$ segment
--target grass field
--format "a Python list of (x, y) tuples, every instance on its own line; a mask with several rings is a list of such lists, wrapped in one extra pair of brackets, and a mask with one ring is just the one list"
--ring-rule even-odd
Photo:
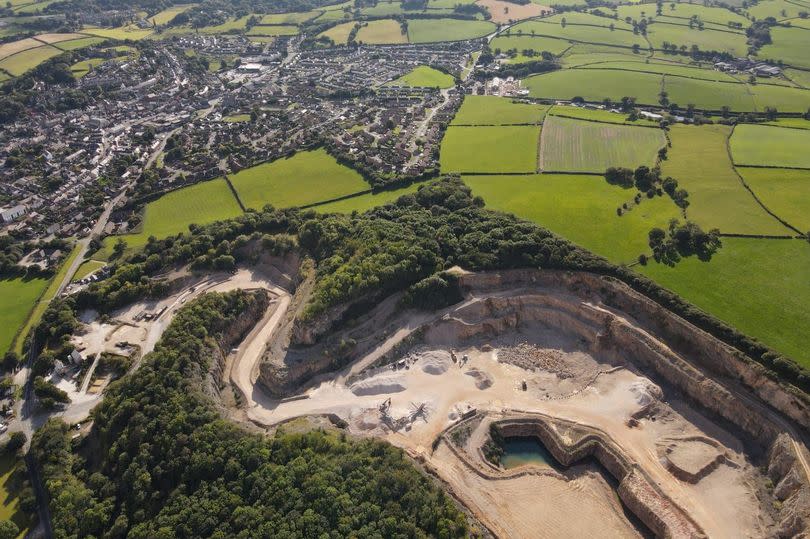
[(555, 99), (571, 99), (576, 96), (580, 96), (589, 101), (601, 102), (606, 97), (618, 102), (624, 96), (636, 97), (638, 104), (657, 104), (661, 86), (662, 76), (655, 74), (602, 70), (571, 69), (552, 72), (527, 78), (524, 83), (529, 90), (532, 97)]
[(314, 151), (300, 152), (289, 158), (266, 163), (243, 170), (231, 176), (230, 179), (245, 207), (259, 209), (268, 204), (278, 207), (301, 206), (329, 200), (370, 189), (369, 184), (364, 181), (361, 175), (352, 169), (341, 165), (322, 148)]
[(301, 24), (319, 16), (321, 12), (315, 11), (311, 11), (307, 12), (295, 12), (289, 13), (264, 15), (261, 21), (261, 24), (269, 25), (272, 24), (284, 25), (289, 24)]
[(743, 124), (736, 127), (730, 141), (732, 154), (735, 164), (744, 165), (785, 167), (810, 168), (810, 131), (795, 129), (782, 128), (770, 126)]
[(403, 33), (399, 23), (391, 19), (371, 21), (361, 27), (357, 34), (356, 39), (357, 43), (374, 44), (395, 44), (408, 42), (408, 35)]
[(110, 39), (125, 40), (140, 40), (153, 35), (152, 29), (140, 29), (134, 25), (113, 28), (105, 28), (87, 27), (82, 30), (83, 33)]
[(62, 53), (58, 48), (48, 45), (26, 50), (0, 60), (0, 68), (8, 72), (14, 76), (19, 76), (34, 68), (45, 61)]
[(589, 109), (580, 107), (563, 105), (554, 105), (548, 112), (549, 115), (558, 116), (609, 123), (642, 126), (659, 126), (656, 122), (650, 120), (638, 119), (634, 121), (630, 121), (627, 114), (619, 113), (614, 113), (607, 110), (595, 109)]
[(351, 213), (354, 211), (363, 212), (378, 206), (384, 205), (397, 199), (403, 195), (414, 192), (419, 188), (421, 184), (412, 184), (408, 186), (400, 189), (383, 191), (376, 193), (365, 194), (354, 197), (313, 207), (315, 211), (322, 213)]
[[(802, 28), (795, 28), (771, 27), (772, 44), (766, 45), (762, 47), (759, 53), (760, 57), (769, 59), (780, 60), (789, 65), (799, 67), (810, 68), (810, 55), (807, 54), (810, 49), (810, 30)], [(805, 9), (805, 11), (810, 11), (810, 9)]]
[(418, 66), (415, 69), (390, 83), (392, 85), (416, 87), (450, 88), (455, 85), (455, 80), (453, 76), (428, 66)]
[(792, 232), (765, 212), (743, 185), (735, 172), (728, 153), (727, 142), (731, 130), (729, 126), (716, 125), (692, 126), (677, 124), (671, 127), (669, 135), (672, 143), (667, 160), (662, 163), (662, 174), (678, 179), (679, 185), (688, 191), (690, 204), (687, 210), (687, 217), (701, 225), (704, 229), (717, 228), (724, 233), (770, 235), (788, 235)]
[(704, 310), (734, 326), (742, 332), (759, 339), (776, 350), (793, 358), (806, 367), (810, 367), (810, 346), (807, 329), (810, 325), (810, 282), (807, 278), (807, 270), (810, 266), (810, 246), (805, 240), (768, 240), (741, 238), (723, 238), (723, 246), (708, 264), (693, 257), (682, 261), (674, 268), (654, 263), (637, 269)]
[(88, 74), (91, 70), (100, 65), (104, 63), (107, 60), (103, 58), (91, 58), (76, 63), (70, 66), (70, 70), (75, 78), (81, 78)]
[(755, 194), (770, 210), (793, 226), (803, 231), (810, 231), (810, 171), (802, 170), (770, 169), (738, 167), (738, 171)]
[(493, 23), (485, 21), (476, 21), (439, 18), (441, 19), (412, 19), (408, 21), (408, 35), (411, 43), (423, 43), (445, 41), (457, 41), (478, 38), (494, 32), (497, 28)]
[(47, 307), (50, 302), (58, 293), (60, 284), (65, 277), (67, 272), (79, 253), (79, 247), (75, 246), (62, 263), (54, 277), (49, 282), (47, 288), (31, 311), (19, 333), (19, 337), (14, 343), (14, 351), (21, 355), (25, 336), (38, 324)]
[(219, 25), (210, 26), (198, 29), (200, 33), (212, 35), (215, 34), (222, 34), (236, 32), (241, 32), (245, 30), (250, 15), (246, 15), (236, 19), (230, 19)]
[(783, 127), (799, 129), (810, 129), (810, 120), (806, 120), (801, 118), (780, 118), (776, 120), (763, 123), (762, 125), (770, 125), (778, 127)]
[(325, 37), (329, 38), (337, 45), (347, 44), (346, 43), (351, 32), (356, 23), (351, 21), (332, 27), (318, 35), (318, 37)]
[(749, 6), (747, 10), (749, 14), (757, 19), (763, 19), (769, 17), (773, 17), (778, 20), (789, 18), (797, 17), (801, 11), (807, 11), (807, 9), (802, 7), (799, 3), (795, 3), (789, 0), (763, 0), (753, 5)]
[(234, 217), (241, 214), (241, 209), (224, 179), (220, 178), (175, 190), (146, 205), (140, 232), (105, 238), (102, 249), (93, 258), (104, 260), (109, 257), (115, 244), (119, 238), (125, 241), (129, 249), (135, 249), (145, 245), (150, 235), (160, 239), (186, 232), (191, 224), (205, 224)]
[(558, 172), (604, 172), (607, 167), (620, 166), (632, 168), (642, 165), (653, 165), (658, 150), (667, 143), (661, 129), (619, 125), (615, 125), (553, 116), (549, 116), (544, 123), (541, 145), (540, 163), (543, 170)]
[(598, 176), (541, 174), (522, 176), (464, 176), (464, 181), (473, 189), (473, 194), (483, 196), (488, 208), (513, 213), (522, 218), (535, 222), (564, 237), (617, 263), (629, 263), (635, 261), (639, 254), (648, 252), (647, 240), (649, 229), (658, 226), (665, 226), (671, 218), (678, 218), (678, 209), (667, 197), (657, 197), (652, 200), (645, 199), (639, 206), (619, 217), (615, 210), (630, 198), (628, 191), (608, 184)]
[(754, 111), (754, 99), (749, 92), (747, 85), (739, 83), (717, 83), (709, 81), (692, 79), (681, 77), (666, 76), (664, 80), (664, 87), (668, 94), (670, 102), (675, 103), (684, 108), (689, 104), (693, 104), (698, 109), (719, 110), (724, 106), (728, 106), (734, 111)]
[(91, 274), (97, 270), (105, 266), (107, 263), (100, 261), (91, 259), (84, 262), (78, 267), (71, 281), (78, 281)]
[(798, 112), (805, 113), (810, 107), (810, 90), (795, 88), (784, 86), (777, 86), (759, 83), (759, 84), (747, 86), (754, 95), (754, 102), (758, 111), (764, 111), (766, 107), (774, 107), (781, 112)]
[(227, 123), (235, 123), (248, 122), (251, 118), (251, 114), (235, 114), (233, 115), (225, 116), (221, 119)]
[[(564, 39), (577, 42), (596, 44), (618, 47), (630, 48), (637, 45), (643, 49), (648, 47), (647, 43), (643, 37), (635, 34), (621, 21), (612, 21), (604, 18), (586, 14), (578, 14), (574, 12), (555, 16), (538, 21), (527, 21), (514, 26), (511, 30), (511, 34), (516, 35), (519, 31), (524, 35), (534, 35)], [(615, 23), (615, 29), (611, 30), (608, 25)], [(567, 21), (564, 27), (562, 23), (563, 18)]]
[(257, 25), (252, 27), (248, 32), (249, 36), (269, 37), (280, 36), (286, 36), (297, 35), (299, 31), (298, 27), (294, 25), (284, 25), (262, 26)]
[(440, 160), (442, 172), (518, 173), (523, 172), (535, 172), (537, 164), (537, 149), (540, 126), (501, 126), (499, 127), (449, 127), (441, 144)]
[(648, 26), (647, 38), (656, 49), (662, 49), (665, 42), (679, 46), (685, 45), (689, 50), (694, 45), (698, 46), (700, 50), (709, 51), (721, 51), (728, 52), (736, 56), (744, 55), (747, 51), (746, 37), (743, 31), (738, 32), (714, 30), (707, 27), (702, 30), (689, 28), (686, 22), (682, 24), (671, 24), (657, 21)]
[(660, 62), (655, 61), (651, 62), (640, 59), (633, 61), (625, 57), (616, 61), (600, 61), (600, 62), (582, 66), (583, 69), (610, 69), (663, 74), (667, 74), (714, 81), (739, 82), (729, 74), (712, 69), (704, 69), (677, 64)]
[(4, 354), (11, 347), (14, 337), (18, 330), (23, 324), (36, 303), (38, 298), (44, 291), (48, 283), (47, 279), (36, 279), (24, 280), (20, 278), (0, 279), (0, 354)]
[(36, 40), (29, 38), (22, 39), (6, 43), (0, 45), (0, 59), (6, 58), (14, 54), (30, 49), (42, 46), (42, 43)]
[(537, 124), (541, 123), (549, 107), (541, 105), (515, 102), (508, 98), (489, 96), (467, 95), (450, 125), (498, 125), (521, 124)]
[(11, 520), (17, 525), (20, 531), (18, 539), (24, 537), (27, 533), (29, 528), (34, 524), (29, 515), (26, 515), (19, 507), (19, 493), (13, 490), (11, 482), (11, 477), (17, 463), (17, 459), (14, 455), (4, 454), (0, 457), (0, 499), (2, 499), (2, 505), (0, 505), (0, 520)]
[[(525, 50), (532, 50), (538, 53), (545, 51), (558, 55), (571, 47), (571, 43), (566, 40), (554, 38), (524, 36), (499, 36), (493, 39), (490, 46), (493, 50), (500, 49), (503, 53), (514, 48), (519, 53)], [(534, 58), (523, 57), (525, 62)]]
[(166, 24), (176, 17), (178, 15), (197, 5), (195, 4), (182, 4), (184, 5), (173, 6), (162, 11), (149, 18), (149, 21), (157, 25), (162, 25)]
[(56, 43), (55, 46), (64, 51), (76, 50), (96, 45), (104, 42), (105, 38), (95, 37), (87, 37), (83, 38), (77, 39)]

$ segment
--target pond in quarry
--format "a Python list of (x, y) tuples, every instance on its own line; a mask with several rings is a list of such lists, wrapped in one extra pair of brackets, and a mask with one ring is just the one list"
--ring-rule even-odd
[(534, 465), (547, 467), (556, 465), (554, 458), (540, 442), (536, 437), (510, 437), (503, 440), (504, 453), (501, 462), (504, 467), (508, 469), (530, 464)]

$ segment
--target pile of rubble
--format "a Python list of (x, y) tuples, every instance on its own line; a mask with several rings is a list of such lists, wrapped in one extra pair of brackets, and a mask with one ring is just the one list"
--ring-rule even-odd
[(521, 368), (532, 371), (542, 370), (556, 373), (560, 379), (571, 378), (574, 376), (566, 364), (564, 358), (564, 353), (559, 350), (543, 348), (524, 342), (511, 347), (500, 348), (498, 352), (498, 357), (499, 361), (520, 367)]

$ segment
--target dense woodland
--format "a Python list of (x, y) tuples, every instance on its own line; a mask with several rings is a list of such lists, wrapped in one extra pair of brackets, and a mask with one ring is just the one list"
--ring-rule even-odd
[(41, 466), (49, 495), (55, 538), (92, 537), (166, 538), (183, 537), (237, 538), (242, 537), (460, 537), (468, 532), (465, 518), (441, 489), (418, 471), (399, 449), (375, 440), (354, 441), (333, 432), (313, 431), (303, 434), (278, 434), (272, 438), (250, 434), (220, 417), (210, 397), (203, 392), (204, 377), (219, 346), (229, 347), (238, 336), (230, 330), (243, 317), (258, 318), (266, 300), (263, 295), (238, 292), (205, 295), (180, 311), (140, 370), (110, 387), (102, 404), (95, 409), (93, 430), (76, 451), (72, 446), (68, 426), (55, 419), (36, 432), (31, 449)]

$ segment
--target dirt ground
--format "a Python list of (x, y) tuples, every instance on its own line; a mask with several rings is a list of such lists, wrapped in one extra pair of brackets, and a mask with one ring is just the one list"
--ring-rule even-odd
[[(448, 449), (431, 452), (432, 441), (469, 409), (496, 413), (508, 410), (534, 411), (596, 427), (608, 433), (678, 505), (685, 509), (711, 537), (761, 537), (771, 520), (755, 495), (757, 471), (742, 451), (743, 444), (710, 420), (691, 410), (684, 415), (666, 403), (667, 396), (657, 384), (630, 368), (615, 365), (591, 354), (578, 338), (535, 323), (486, 343), (478, 342), (458, 349), (434, 344), (413, 349), (392, 365), (365, 371), (359, 376), (328, 376), (298, 400), (281, 402), (262, 397), (246, 412), (252, 422), (269, 426), (300, 416), (334, 413), (348, 422), (351, 433), (379, 437), (424, 458), (482, 520), (504, 537), (636, 536), (639, 532), (622, 511), (614, 489), (595, 473), (584, 474), (574, 481), (530, 474), (509, 480), (487, 480), (471, 472)], [(658, 452), (663, 442), (677, 449), (683, 436), (710, 439), (728, 459), (694, 485), (675, 478)], [(677, 456), (687, 460), (702, 457), (691, 440)], [(642, 413), (638, 426), (628, 427), (628, 420)], [(371, 364), (364, 357), (356, 363)]]
[(502, 0), (477, 0), (476, 4), (487, 8), (492, 16), (492, 22), (506, 24), (511, 22), (523, 20), (528, 18), (540, 16), (544, 12), (552, 12), (551, 8), (532, 3), (522, 5)]

